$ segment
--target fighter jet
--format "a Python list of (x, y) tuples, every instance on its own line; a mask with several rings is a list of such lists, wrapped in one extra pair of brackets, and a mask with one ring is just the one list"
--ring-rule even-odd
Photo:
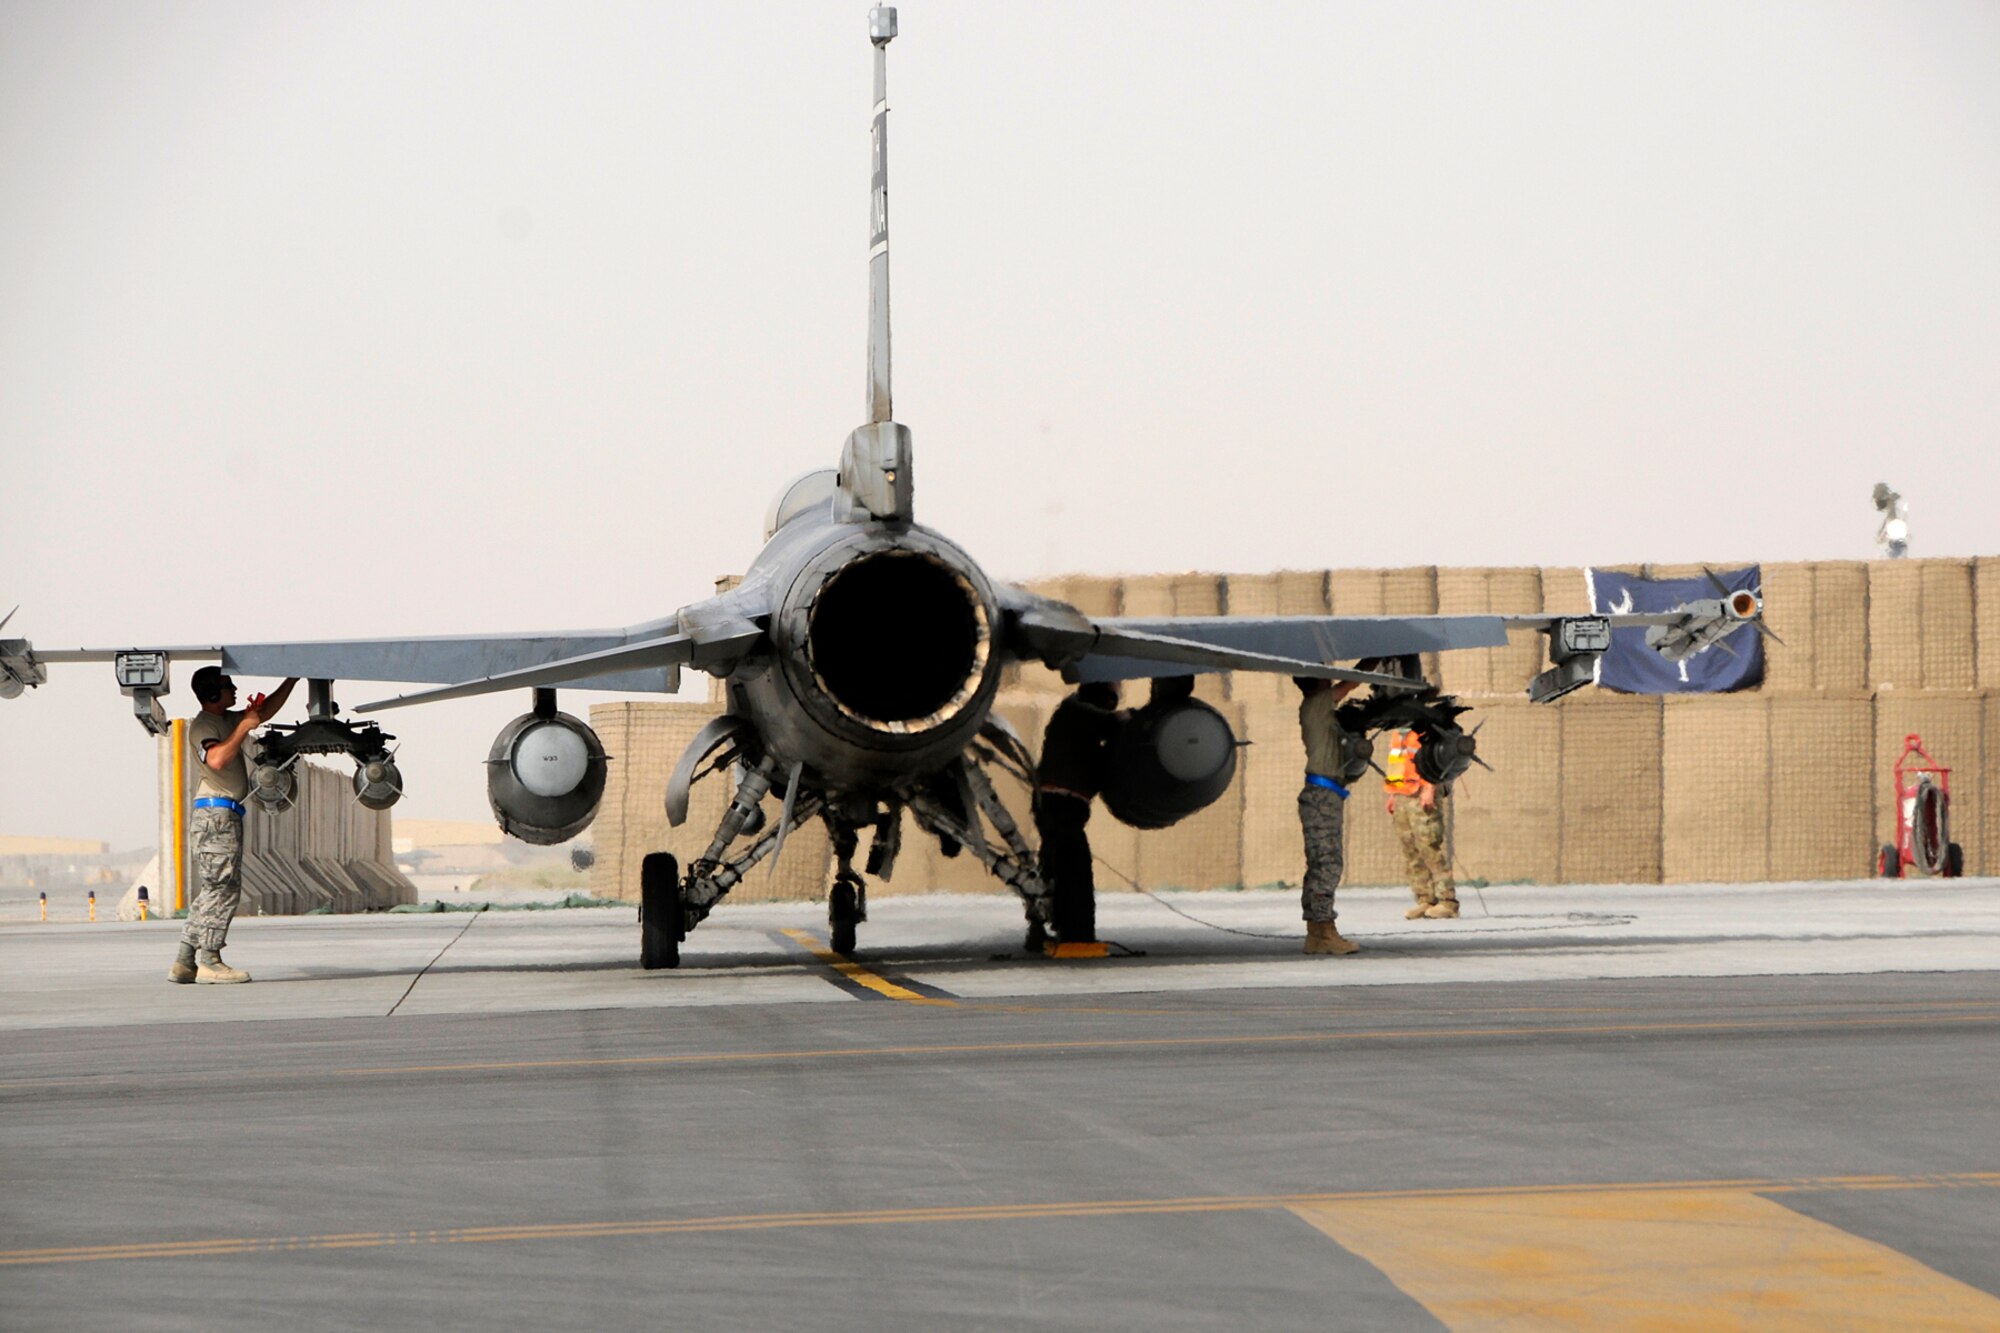
[[(46, 682), (48, 664), (110, 660), (142, 723), (157, 731), (172, 659), (218, 660), (230, 672), (308, 680), (308, 720), (263, 732), (252, 797), (272, 809), (293, 799), (293, 767), (303, 754), (346, 754), (356, 762), (356, 798), (379, 809), (395, 803), (403, 786), (380, 726), (343, 717), (332, 693), (335, 681), (419, 682), (437, 687), (362, 705), (361, 714), (500, 691), (527, 691), (532, 705), (497, 735), (487, 759), (491, 805), (503, 830), (533, 843), (565, 842), (589, 826), (603, 793), (608, 758), (590, 726), (558, 708), (558, 689), (674, 692), (686, 667), (725, 681), (728, 708), (689, 744), (662, 794), (673, 826), (686, 822), (692, 785), (732, 772), (734, 794), (704, 852), (685, 868), (663, 851), (644, 859), (640, 959), (647, 968), (677, 965), (680, 943), (757, 863), (778, 855), (790, 830), (815, 817), (829, 829), (838, 864), (828, 909), (834, 948), (852, 953), (867, 881), (854, 864), (862, 831), (872, 829), (867, 872), (887, 876), (898, 853), (905, 811), (948, 851), (963, 849), (1023, 899), (1031, 948), (1045, 934), (1052, 906), (1031, 845), (995, 791), (996, 772), (1032, 782), (1031, 752), (992, 709), (1007, 666), (1038, 661), (1077, 683), (1254, 670), (1375, 685), (1351, 720), (1362, 739), (1353, 754), (1365, 767), (1370, 730), (1416, 728), (1427, 779), (1446, 784), (1477, 760), (1475, 741), (1457, 723), (1466, 708), (1418, 677), (1420, 654), (1504, 645), (1509, 627), (1546, 633), (1552, 666), (1529, 689), (1542, 702), (1590, 683), (1614, 625), (1663, 626), (1660, 652), (1700, 652), (1761, 615), (1761, 600), (1748, 592), (1658, 615), (1107, 618), (993, 579), (949, 537), (916, 522), (913, 434), (892, 414), (886, 49), (897, 34), (896, 9), (877, 6), (868, 18), (874, 58), (866, 421), (847, 436), (836, 467), (805, 474), (782, 488), (769, 509), (765, 545), (736, 587), (662, 617), (611, 631), (40, 652), (26, 639), (0, 640), (0, 700)], [(1177, 690), (1128, 717), (1114, 751), (1104, 799), (1116, 818), (1158, 828), (1199, 811), (1226, 790), (1235, 770), (1235, 739), (1220, 712)], [(762, 806), (773, 792), (782, 797), (774, 828)]]

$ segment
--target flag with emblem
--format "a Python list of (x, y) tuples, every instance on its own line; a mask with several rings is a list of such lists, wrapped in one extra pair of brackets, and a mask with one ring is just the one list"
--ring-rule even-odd
[[(1748, 629), (1732, 634), (1715, 645), (1680, 662), (1668, 660), (1647, 645), (1645, 627), (1614, 629), (1610, 648), (1600, 662), (1598, 684), (1613, 691), (1649, 695), (1728, 692), (1757, 687), (1763, 677), (1762, 637)], [(1664, 612), (1692, 603), (1720, 598), (1734, 591), (1761, 591), (1761, 566), (1756, 565), (1688, 578), (1652, 578), (1598, 567), (1586, 570), (1593, 612), (1601, 614)]]

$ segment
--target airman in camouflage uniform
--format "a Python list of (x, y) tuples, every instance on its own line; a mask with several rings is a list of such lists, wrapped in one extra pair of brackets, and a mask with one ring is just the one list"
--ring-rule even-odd
[(1347, 762), (1342, 743), (1344, 734), (1335, 717), (1336, 706), (1356, 686), (1300, 676), (1294, 680), (1303, 693), (1299, 720), (1306, 753), (1306, 777), (1297, 800), (1305, 845), (1306, 867), (1302, 890), (1302, 912), (1307, 925), (1306, 954), (1342, 955), (1357, 952), (1359, 946), (1341, 936), (1336, 925), (1335, 894), (1344, 870), (1343, 827), (1347, 789), (1342, 780)]
[(204, 667), (195, 673), (190, 686), (203, 708), (185, 728), (199, 775), (189, 827), (190, 854), (199, 884), (168, 979), (176, 983), (224, 984), (249, 982), (250, 974), (224, 963), (219, 955), (241, 898), (242, 823), (251, 782), (243, 748), (251, 732), (282, 707), (297, 681), (288, 678), (269, 698), (254, 697), (248, 710), (234, 711), (235, 685), (218, 667)]
[(1405, 913), (1409, 919), (1452, 919), (1460, 914), (1444, 835), (1447, 792), (1420, 778), (1414, 760), (1422, 741), (1417, 732), (1409, 731), (1394, 737), (1384, 783), (1388, 809), (1392, 816), (1410, 876), (1415, 905)]

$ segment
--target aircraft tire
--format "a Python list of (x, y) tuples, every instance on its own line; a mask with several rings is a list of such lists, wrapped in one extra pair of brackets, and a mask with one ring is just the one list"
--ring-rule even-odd
[(1959, 878), (1964, 874), (1964, 855), (1962, 845), (1955, 842), (1948, 844), (1943, 873), (1946, 878)]
[(682, 934), (679, 870), (676, 858), (670, 853), (647, 854), (642, 863), (640, 916), (641, 928), (641, 967), (647, 970), (677, 967), (679, 963), (679, 946)]
[(1900, 860), (1896, 848), (1893, 844), (1884, 844), (1878, 855), (1877, 868), (1878, 876), (1886, 878), (1901, 878)]
[(858, 895), (854, 883), (842, 879), (833, 886), (829, 899), (830, 946), (833, 952), (850, 958), (856, 949), (856, 924), (859, 913)]

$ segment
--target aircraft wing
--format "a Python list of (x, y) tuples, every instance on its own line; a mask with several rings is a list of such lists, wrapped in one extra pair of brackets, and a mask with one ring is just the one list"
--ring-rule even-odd
[[(1394, 657), (1455, 649), (1502, 646), (1507, 642), (1508, 618), (1495, 615), (1351, 617), (1321, 616), (1245, 617), (1096, 618), (1093, 622), (1102, 637), (1074, 668), (1080, 681), (1110, 681), (1231, 669), (1307, 674), (1293, 671), (1295, 665)], [(1129, 651), (1134, 645), (1120, 636), (1141, 636), (1203, 644), (1269, 659), (1226, 667)]]
[[(664, 630), (649, 626), (629, 631), (620, 630), (490, 636), (469, 635), (302, 642), (87, 649), (43, 649), (19, 639), (0, 643), (0, 656), (24, 676), (33, 670), (32, 684), (43, 683), (47, 664), (111, 662), (127, 651), (159, 652), (177, 660), (220, 662), (224, 670), (245, 675), (310, 679), (460, 683), (601, 654), (659, 638)], [(637, 666), (608, 661), (602, 674), (565, 681), (573, 687), (637, 692), (670, 691), (678, 687), (670, 665)]]
[(170, 659), (219, 661), (226, 671), (250, 676), (295, 677), (311, 680), (425, 682), (440, 687), (364, 706), (363, 711), (507, 690), (548, 686), (615, 691), (671, 693), (678, 689), (681, 666), (723, 672), (763, 642), (768, 613), (762, 588), (743, 588), (684, 608), (673, 616), (619, 629), (485, 635), (456, 635), (268, 643), (43, 650), (24, 639), (0, 640), (0, 697), (13, 697), (24, 688), (44, 684), (51, 663), (112, 662), (129, 653), (163, 655)]
[[(1072, 669), (1077, 681), (1111, 681), (1222, 670), (1272, 671), (1383, 683), (1367, 672), (1304, 669), (1306, 665), (1505, 646), (1508, 630), (1533, 629), (1551, 637), (1551, 658), (1559, 663), (1603, 651), (1610, 629), (1646, 628), (1648, 645), (1668, 660), (1680, 660), (1715, 646), (1733, 653), (1725, 639), (1746, 626), (1768, 637), (1777, 638), (1762, 622), (1763, 601), (1758, 591), (1723, 589), (1723, 597), (1693, 601), (1664, 612), (1572, 615), (1556, 613), (1471, 615), (1100, 618), (1090, 622), (1097, 636)], [(1576, 668), (1558, 684), (1537, 683), (1530, 696), (1539, 697), (1545, 689), (1566, 690), (1582, 679)]]
[[(257, 676), (290, 676), (341, 681), (399, 681), (456, 684), (487, 679), (586, 657), (595, 658), (665, 636), (670, 627), (645, 626), (632, 629), (490, 636), (475, 635), (236, 645), (222, 648), (222, 664), (229, 672)], [(676, 665), (663, 662), (644, 665), (613, 660), (603, 662), (603, 674), (563, 681), (570, 687), (641, 692), (670, 692), (678, 687)]]

